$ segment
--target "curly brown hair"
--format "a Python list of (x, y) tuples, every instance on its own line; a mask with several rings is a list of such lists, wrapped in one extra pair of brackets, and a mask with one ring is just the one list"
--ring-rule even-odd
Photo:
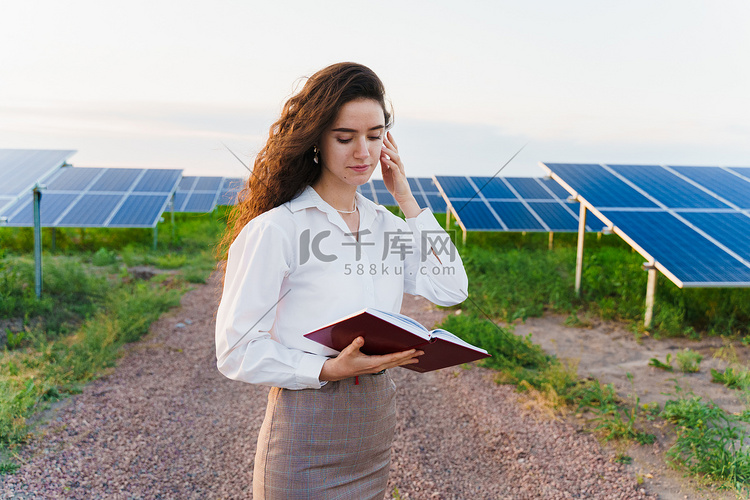
[(227, 228), (217, 248), (217, 253), (220, 261), (224, 260), (228, 249), (244, 226), (255, 217), (292, 199), (307, 186), (313, 184), (320, 175), (321, 165), (313, 161), (314, 156), (313, 147), (318, 144), (323, 133), (334, 122), (341, 107), (347, 103), (359, 99), (373, 99), (381, 105), (385, 118), (386, 129), (390, 128), (392, 115), (386, 108), (385, 90), (382, 82), (372, 70), (360, 64), (345, 62), (328, 66), (309, 77), (300, 91), (285, 102), (280, 118), (271, 126), (266, 144), (256, 157), (251, 175), (238, 196), (237, 203), (229, 212)]

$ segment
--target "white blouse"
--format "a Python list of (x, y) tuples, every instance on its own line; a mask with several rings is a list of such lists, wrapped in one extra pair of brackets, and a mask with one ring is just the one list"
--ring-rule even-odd
[(355, 198), (361, 216), (358, 242), (338, 212), (321, 198), (309, 185), (298, 197), (251, 220), (242, 230), (229, 249), (223, 293), (216, 318), (216, 349), (218, 370), (230, 379), (291, 389), (320, 388), (324, 383), (318, 379), (324, 362), (337, 352), (302, 336), (353, 312), (369, 307), (399, 313), (404, 292), (425, 297), (438, 305), (449, 306), (467, 299), (468, 280), (461, 259), (446, 233), (429, 210), (425, 209), (416, 217), (405, 221), (358, 193)]

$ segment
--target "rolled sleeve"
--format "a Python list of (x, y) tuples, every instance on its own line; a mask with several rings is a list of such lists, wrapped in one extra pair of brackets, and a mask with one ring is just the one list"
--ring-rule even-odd
[(275, 321), (277, 305), (284, 297), (280, 292), (283, 280), (290, 267), (292, 256), (291, 244), (283, 229), (275, 225), (253, 220), (240, 234), (229, 250), (223, 294), (217, 313), (216, 328), (216, 345), (217, 367), (222, 374), (231, 379), (257, 384), (293, 389), (318, 388), (322, 385), (318, 379), (323, 364), (327, 358), (285, 346), (273, 339), (270, 333)]

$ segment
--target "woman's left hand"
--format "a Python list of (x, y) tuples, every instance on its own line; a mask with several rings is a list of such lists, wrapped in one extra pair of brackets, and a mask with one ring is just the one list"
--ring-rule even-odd
[(386, 187), (392, 195), (407, 218), (415, 217), (421, 210), (416, 201), (411, 191), (405, 172), (403, 164), (398, 152), (398, 148), (390, 132), (387, 132), (384, 138), (380, 159), (382, 176)]

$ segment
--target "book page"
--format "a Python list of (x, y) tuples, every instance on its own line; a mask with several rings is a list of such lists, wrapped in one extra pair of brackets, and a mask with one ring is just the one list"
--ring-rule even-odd
[(454, 334), (446, 330), (440, 329), (434, 329), (431, 333), (433, 337), (442, 339), (471, 349), (488, 354), (487, 351), (479, 347), (470, 344)]
[(425, 327), (415, 320), (405, 315), (371, 308), (366, 309), (372, 314), (414, 333), (426, 338), (429, 332)]

